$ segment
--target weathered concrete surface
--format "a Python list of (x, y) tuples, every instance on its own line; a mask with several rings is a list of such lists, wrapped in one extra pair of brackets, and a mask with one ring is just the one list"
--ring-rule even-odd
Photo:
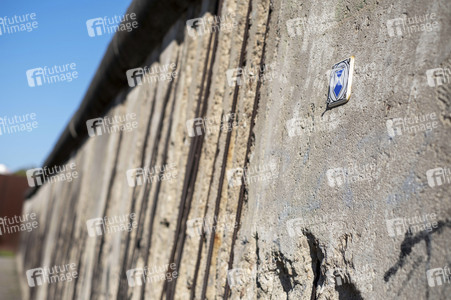
[[(139, 126), (135, 131), (90, 137), (69, 161), (77, 164), (79, 178), (70, 182), (44, 184), (25, 205), (24, 212), (36, 212), (39, 217), (39, 230), (24, 235), (21, 250), (21, 276), (25, 299), (156, 299), (162, 296), (168, 299), (220, 299), (226, 294), (233, 299), (410, 299), (445, 299), (451, 288), (450, 283), (428, 286), (427, 270), (449, 266), (450, 183), (430, 187), (426, 174), (429, 169), (450, 167), (450, 83), (434, 87), (428, 86), (427, 69), (451, 67), (450, 19), (451, 5), (448, 1), (413, 2), (380, 1), (273, 1), (225, 1), (218, 14), (229, 14), (236, 24), (233, 30), (193, 37), (186, 33), (185, 20), (211, 13), (212, 4), (205, 2), (189, 11), (168, 31), (161, 50), (148, 54), (151, 66), (177, 63), (178, 74), (176, 80), (138, 86), (118, 95), (116, 105), (106, 112), (109, 117), (136, 112)], [(356, 56), (356, 69), (351, 100), (345, 105), (325, 112), (328, 83), (327, 72), (333, 64), (352, 55)], [(65, 263), (77, 263), (78, 280), (28, 288), (24, 270)], [(130, 232), (112, 233), (94, 237), (88, 236), (86, 221), (93, 218), (129, 214), (136, 213), (138, 227)], [(128, 187), (126, 177), (127, 169), (176, 164), (177, 179)], [(435, 113), (437, 126), (431, 130), (389, 136), (387, 120)], [(396, 25), (390, 37), (387, 21), (405, 16), (413, 17), (436, 13), (437, 29), (398, 36)], [(132, 287), (127, 284), (126, 270), (143, 267), (165, 269), (169, 263), (176, 263), (177, 280), (155, 281)], [(390, 220), (426, 216), (437, 223), (430, 231), (419, 229), (428, 222), (420, 220), (411, 225), (413, 232), (390, 236)], [(201, 116), (214, 121), (210, 132), (196, 137), (188, 137), (186, 121)], [(226, 73), (237, 66), (252, 71), (254, 80), (243, 79), (242, 85), (229, 86)], [(348, 168), (348, 180), (354, 165), (361, 169), (357, 180), (340, 183), (339, 174), (330, 174), (329, 169)], [(217, 230), (198, 237), (189, 220), (203, 218)], [(232, 130), (219, 130), (219, 119), (232, 112), (236, 118)], [(237, 168), (248, 168), (251, 179), (243, 185), (234, 185)], [(287, 20), (304, 17), (304, 24), (293, 29)], [(301, 120), (293, 132), (286, 122), (294, 118)], [(255, 81), (255, 75), (266, 66), (265, 80)]]
[[(395, 299), (399, 298), (444, 299), (451, 287), (430, 288), (425, 277), (428, 269), (449, 264), (449, 186), (430, 188), (427, 183), (426, 170), (449, 164), (450, 106), (449, 85), (436, 88), (428, 86), (425, 71), (432, 68), (450, 65), (450, 3), (435, 1), (430, 3), (346, 2), (325, 1), (321, 3), (275, 3), (271, 28), (277, 27), (286, 20), (300, 16), (325, 16), (331, 11), (333, 21), (304, 27), (300, 36), (289, 39), (282, 30), (268, 39), (268, 61), (273, 61), (289, 80), (287, 85), (275, 81), (263, 86), (258, 121), (256, 127), (256, 144), (250, 164), (258, 164), (273, 157), (279, 160), (281, 177), (268, 184), (263, 182), (249, 186), (249, 209), (242, 214), (249, 217), (238, 237), (240, 241), (247, 240), (251, 243), (236, 248), (244, 265), (262, 264), (261, 277), (267, 279), (258, 289), (258, 280), (243, 289), (244, 295), (256, 290), (263, 296), (272, 295), (276, 298), (286, 295), (291, 299), (311, 299), (310, 292), (318, 299), (334, 298)], [(324, 113), (327, 88), (327, 80), (316, 82), (332, 64), (351, 55), (355, 56), (357, 70), (353, 86), (353, 94), (348, 104)], [(439, 31), (418, 33), (408, 37), (390, 37), (387, 33), (386, 20), (404, 16), (421, 16), (427, 13), (436, 13), (440, 27)], [(438, 116), (438, 129), (389, 138), (386, 125), (388, 119), (422, 115), (433, 112)], [(388, 235), (386, 219), (414, 217), (436, 213), (439, 228), (428, 234), (422, 232), (393, 238)], [(351, 163), (359, 165), (375, 164), (376, 179), (329, 187), (326, 174), (328, 169), (345, 167)], [(317, 126), (334, 112), (337, 116), (338, 125), (334, 130), (317, 132), (307, 127), (299, 137), (289, 138), (284, 122), (297, 116), (310, 121)], [(337, 286), (327, 272), (339, 268), (355, 283)], [(287, 220), (302, 218), (307, 226), (295, 225), (296, 235), (290, 238), (287, 231)], [(261, 224), (252, 239), (251, 224)]]

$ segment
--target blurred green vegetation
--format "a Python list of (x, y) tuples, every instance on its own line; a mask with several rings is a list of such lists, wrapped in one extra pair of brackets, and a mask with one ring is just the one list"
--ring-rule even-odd
[(7, 250), (0, 250), (0, 256), (8, 256), (8, 257), (16, 255), (14, 253), (14, 252)]
[(26, 173), (27, 169), (21, 169), (17, 171), (12, 174), (19, 176), (26, 177)]

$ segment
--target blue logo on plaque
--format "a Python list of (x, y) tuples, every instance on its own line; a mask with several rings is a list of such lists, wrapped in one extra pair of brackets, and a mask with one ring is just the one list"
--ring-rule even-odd
[(338, 70), (337, 72), (336, 70), (337, 82), (334, 89), (335, 96), (338, 97), (339, 94), (343, 87), (342, 83), (341, 82), (340, 78), (343, 72), (343, 70)]
[(354, 65), (354, 56), (345, 60), (334, 65), (332, 68), (331, 77), (330, 75), (329, 92), (327, 102), (328, 107), (333, 107), (344, 103), (348, 101), (350, 97), (351, 91), (352, 76)]

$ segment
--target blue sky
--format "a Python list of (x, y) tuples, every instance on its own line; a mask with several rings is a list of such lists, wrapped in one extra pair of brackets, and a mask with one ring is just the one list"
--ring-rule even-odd
[[(4, 164), (13, 172), (19, 169), (42, 165), (54, 146), (71, 117), (78, 108), (113, 35), (89, 37), (86, 25), (87, 19), (124, 14), (131, 2), (121, 0), (71, 1), (1, 0), (0, 5), (0, 18), (19, 16), (36, 13), (37, 28), (30, 32), (26, 31), (7, 34), (0, 24), (0, 29), (3, 33), (0, 38), (0, 118), (19, 116), (35, 113), (38, 124), (36, 129), (8, 134), (4, 129), (0, 139), (0, 164)], [(78, 78), (70, 82), (60, 82), (33, 87), (29, 87), (26, 74), (27, 70), (39, 67), (70, 64), (75, 62)]]

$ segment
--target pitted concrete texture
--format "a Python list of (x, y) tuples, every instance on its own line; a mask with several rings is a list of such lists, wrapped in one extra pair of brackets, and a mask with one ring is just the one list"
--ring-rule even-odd
[[(71, 182), (46, 183), (25, 203), (24, 212), (38, 214), (39, 229), (23, 233), (20, 257), (21, 274), (32, 268), (73, 263), (77, 265), (78, 279), (28, 288), (25, 276), (20, 276), (25, 299), (368, 299), (446, 299), (451, 291), (449, 267), (451, 161), (450, 157), (451, 97), (451, 2), (445, 0), (423, 1), (340, 1), (235, 1), (223, 0), (216, 13), (213, 2), (205, 1), (189, 10), (167, 33), (161, 48), (149, 54), (147, 65), (156, 67), (176, 63), (178, 76), (172, 81), (161, 81), (136, 86), (118, 95), (115, 104), (104, 113), (108, 117), (136, 113), (138, 129), (88, 138), (66, 163), (76, 163), (79, 177)], [(347, 104), (326, 111), (328, 80), (332, 65), (351, 56), (356, 57), (351, 99)], [(228, 26), (218, 32), (192, 36), (187, 33), (186, 19), (222, 15)], [(135, 214), (136, 228), (115, 232), (90, 225), (89, 219)], [(127, 170), (146, 167), (166, 178), (128, 185)]]

